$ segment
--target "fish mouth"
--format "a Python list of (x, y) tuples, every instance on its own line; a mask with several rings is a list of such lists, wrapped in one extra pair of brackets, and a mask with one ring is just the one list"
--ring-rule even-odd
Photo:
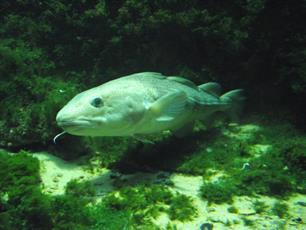
[(66, 120), (59, 120), (61, 121), (57, 121), (57, 125), (64, 129), (64, 130), (68, 130), (69, 128), (69, 130), (73, 129), (73, 130), (77, 129), (88, 128), (90, 126), (90, 122), (87, 120), (76, 120), (72, 121)]

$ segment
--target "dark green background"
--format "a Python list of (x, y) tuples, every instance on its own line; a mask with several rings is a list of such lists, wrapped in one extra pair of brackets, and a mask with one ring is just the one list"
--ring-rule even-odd
[(0, 99), (0, 147), (13, 148), (44, 146), (49, 145), (53, 136), (60, 131), (54, 122), (56, 113), (73, 95), (83, 90), (120, 76), (134, 72), (149, 71), (161, 72), (166, 75), (179, 75), (190, 79), (199, 84), (209, 81), (217, 81), (227, 90), (235, 88), (244, 88), (247, 94), (246, 113), (261, 113), (272, 118), (278, 114), (288, 117), (298, 128), (305, 129), (306, 63), (306, 29), (305, 24), (306, 0), (285, 1), (279, 0), (120, 0), (113, 1), (107, 0), (54, 0), (46, 1), (26, 0), (10, 1), (0, 1)]

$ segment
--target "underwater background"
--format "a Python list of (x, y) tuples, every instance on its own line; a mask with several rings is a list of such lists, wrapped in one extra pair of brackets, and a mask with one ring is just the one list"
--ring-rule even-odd
[[(306, 118), (306, 29), (305, 25), (306, 1), (260, 0), (110, 0), (51, 0), (47, 1), (29, 0), (1, 0), (0, 8), (0, 230), (65, 229), (91, 230), (150, 229), (191, 229), (306, 229)], [(220, 117), (208, 128), (203, 124), (197, 123), (192, 134), (179, 139), (168, 133), (146, 137), (154, 144), (127, 137), (81, 137), (65, 135), (59, 138), (56, 145), (52, 140), (55, 135), (62, 131), (56, 124), (55, 118), (58, 111), (77, 93), (125, 75), (144, 71), (153, 71), (187, 78), (198, 85), (210, 81), (221, 83), (225, 91), (237, 88), (244, 89), (247, 99), (239, 123), (233, 123)]]

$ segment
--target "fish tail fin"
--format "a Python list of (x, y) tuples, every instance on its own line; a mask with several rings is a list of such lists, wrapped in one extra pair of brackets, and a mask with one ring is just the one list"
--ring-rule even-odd
[(242, 89), (234, 89), (236, 90), (232, 90), (222, 95), (220, 98), (221, 101), (227, 104), (229, 104), (229, 108), (226, 111), (232, 121), (238, 121), (239, 115), (241, 114), (245, 99), (244, 92)]

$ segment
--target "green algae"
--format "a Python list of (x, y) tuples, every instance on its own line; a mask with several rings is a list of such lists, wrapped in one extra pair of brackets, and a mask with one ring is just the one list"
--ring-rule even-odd
[(24, 229), (23, 225), (28, 229), (47, 228), (52, 225), (51, 220), (49, 217), (49, 199), (41, 193), (40, 187), (39, 164), (38, 160), (28, 155), (23, 151), (16, 155), (8, 155), (5, 151), (0, 151), (0, 176), (1, 178), (0, 183), (1, 205), (0, 219), (1, 225), (0, 229)]
[(255, 222), (251, 219), (247, 217), (242, 217), (242, 220), (245, 226), (251, 227), (255, 225)]
[(228, 181), (217, 181), (219, 182), (205, 183), (203, 184), (200, 189), (202, 199), (207, 200), (207, 201), (219, 204), (222, 203), (227, 202), (231, 203), (232, 202), (232, 198), (235, 193), (235, 187)]
[(271, 211), (273, 214), (278, 216), (280, 218), (284, 218), (287, 214), (288, 216), (288, 206), (287, 204), (283, 202), (278, 201), (274, 203), (272, 208)]
[(182, 221), (187, 221), (195, 218), (196, 212), (192, 204), (192, 200), (184, 195), (172, 193), (168, 188), (163, 185), (140, 185), (124, 187), (108, 194), (98, 203), (94, 202), (95, 190), (89, 182), (81, 182), (77, 180), (70, 181), (66, 186), (66, 191), (64, 195), (51, 196), (41, 193), (38, 160), (30, 156), (27, 152), (23, 151), (18, 154), (10, 155), (5, 152), (1, 152), (0, 157), (1, 170), (0, 175), (3, 179), (1, 182), (0, 217), (1, 229), (78, 229), (85, 229), (89, 227), (92, 229), (116, 229), (126, 227), (134, 228), (141, 225), (143, 229), (152, 229), (154, 225), (151, 218), (156, 218), (162, 213), (168, 213), (171, 218)]
[(254, 201), (252, 204), (253, 208), (256, 213), (262, 213), (266, 211), (264, 210), (266, 210), (268, 206), (263, 202), (258, 200)]
[(226, 210), (230, 213), (236, 213), (234, 214), (238, 213), (238, 209), (234, 206), (231, 206)]
[(65, 190), (65, 194), (68, 195), (76, 197), (80, 196), (84, 198), (85, 197), (93, 197), (97, 194), (96, 193), (94, 186), (89, 181), (81, 182), (80, 182), (76, 179), (69, 181), (66, 185)]
[[(305, 153), (301, 149), (305, 146), (306, 138), (287, 125), (274, 124), (269, 126), (253, 129), (245, 129), (240, 127), (234, 128), (228, 127), (220, 134), (221, 138), (217, 137), (216, 139), (204, 144), (199, 151), (195, 153), (195, 157), (183, 163), (179, 168), (181, 172), (196, 174), (202, 174), (205, 181), (201, 189), (201, 194), (204, 200), (217, 203), (226, 202), (231, 202), (233, 195), (254, 195), (259, 194), (280, 197), (285, 197), (294, 192), (302, 191), (305, 187), (304, 182), (299, 178), (305, 178), (304, 164), (303, 164)], [(209, 183), (210, 178), (214, 178), (215, 174), (222, 171), (223, 178)], [(223, 146), (223, 148), (217, 146)]]
[(195, 217), (197, 216), (197, 211), (193, 204), (192, 203), (192, 199), (189, 197), (182, 195), (176, 195), (172, 200), (169, 210), (169, 215), (171, 220), (175, 220), (176, 219), (182, 221), (187, 221), (191, 220)]
[(126, 210), (132, 213), (138, 213), (132, 216), (132, 221), (136, 224), (146, 224), (141, 221), (147, 220), (149, 221), (151, 217), (156, 218), (162, 212), (167, 212), (172, 220), (174, 219), (182, 221), (192, 220), (196, 215), (196, 211), (192, 204), (192, 200), (188, 197), (184, 195), (178, 194), (173, 194), (169, 189), (164, 186), (158, 185), (151, 186), (147, 186), (125, 187), (120, 190), (109, 195), (104, 199), (103, 203), (109, 208), (113, 210), (118, 211)]

